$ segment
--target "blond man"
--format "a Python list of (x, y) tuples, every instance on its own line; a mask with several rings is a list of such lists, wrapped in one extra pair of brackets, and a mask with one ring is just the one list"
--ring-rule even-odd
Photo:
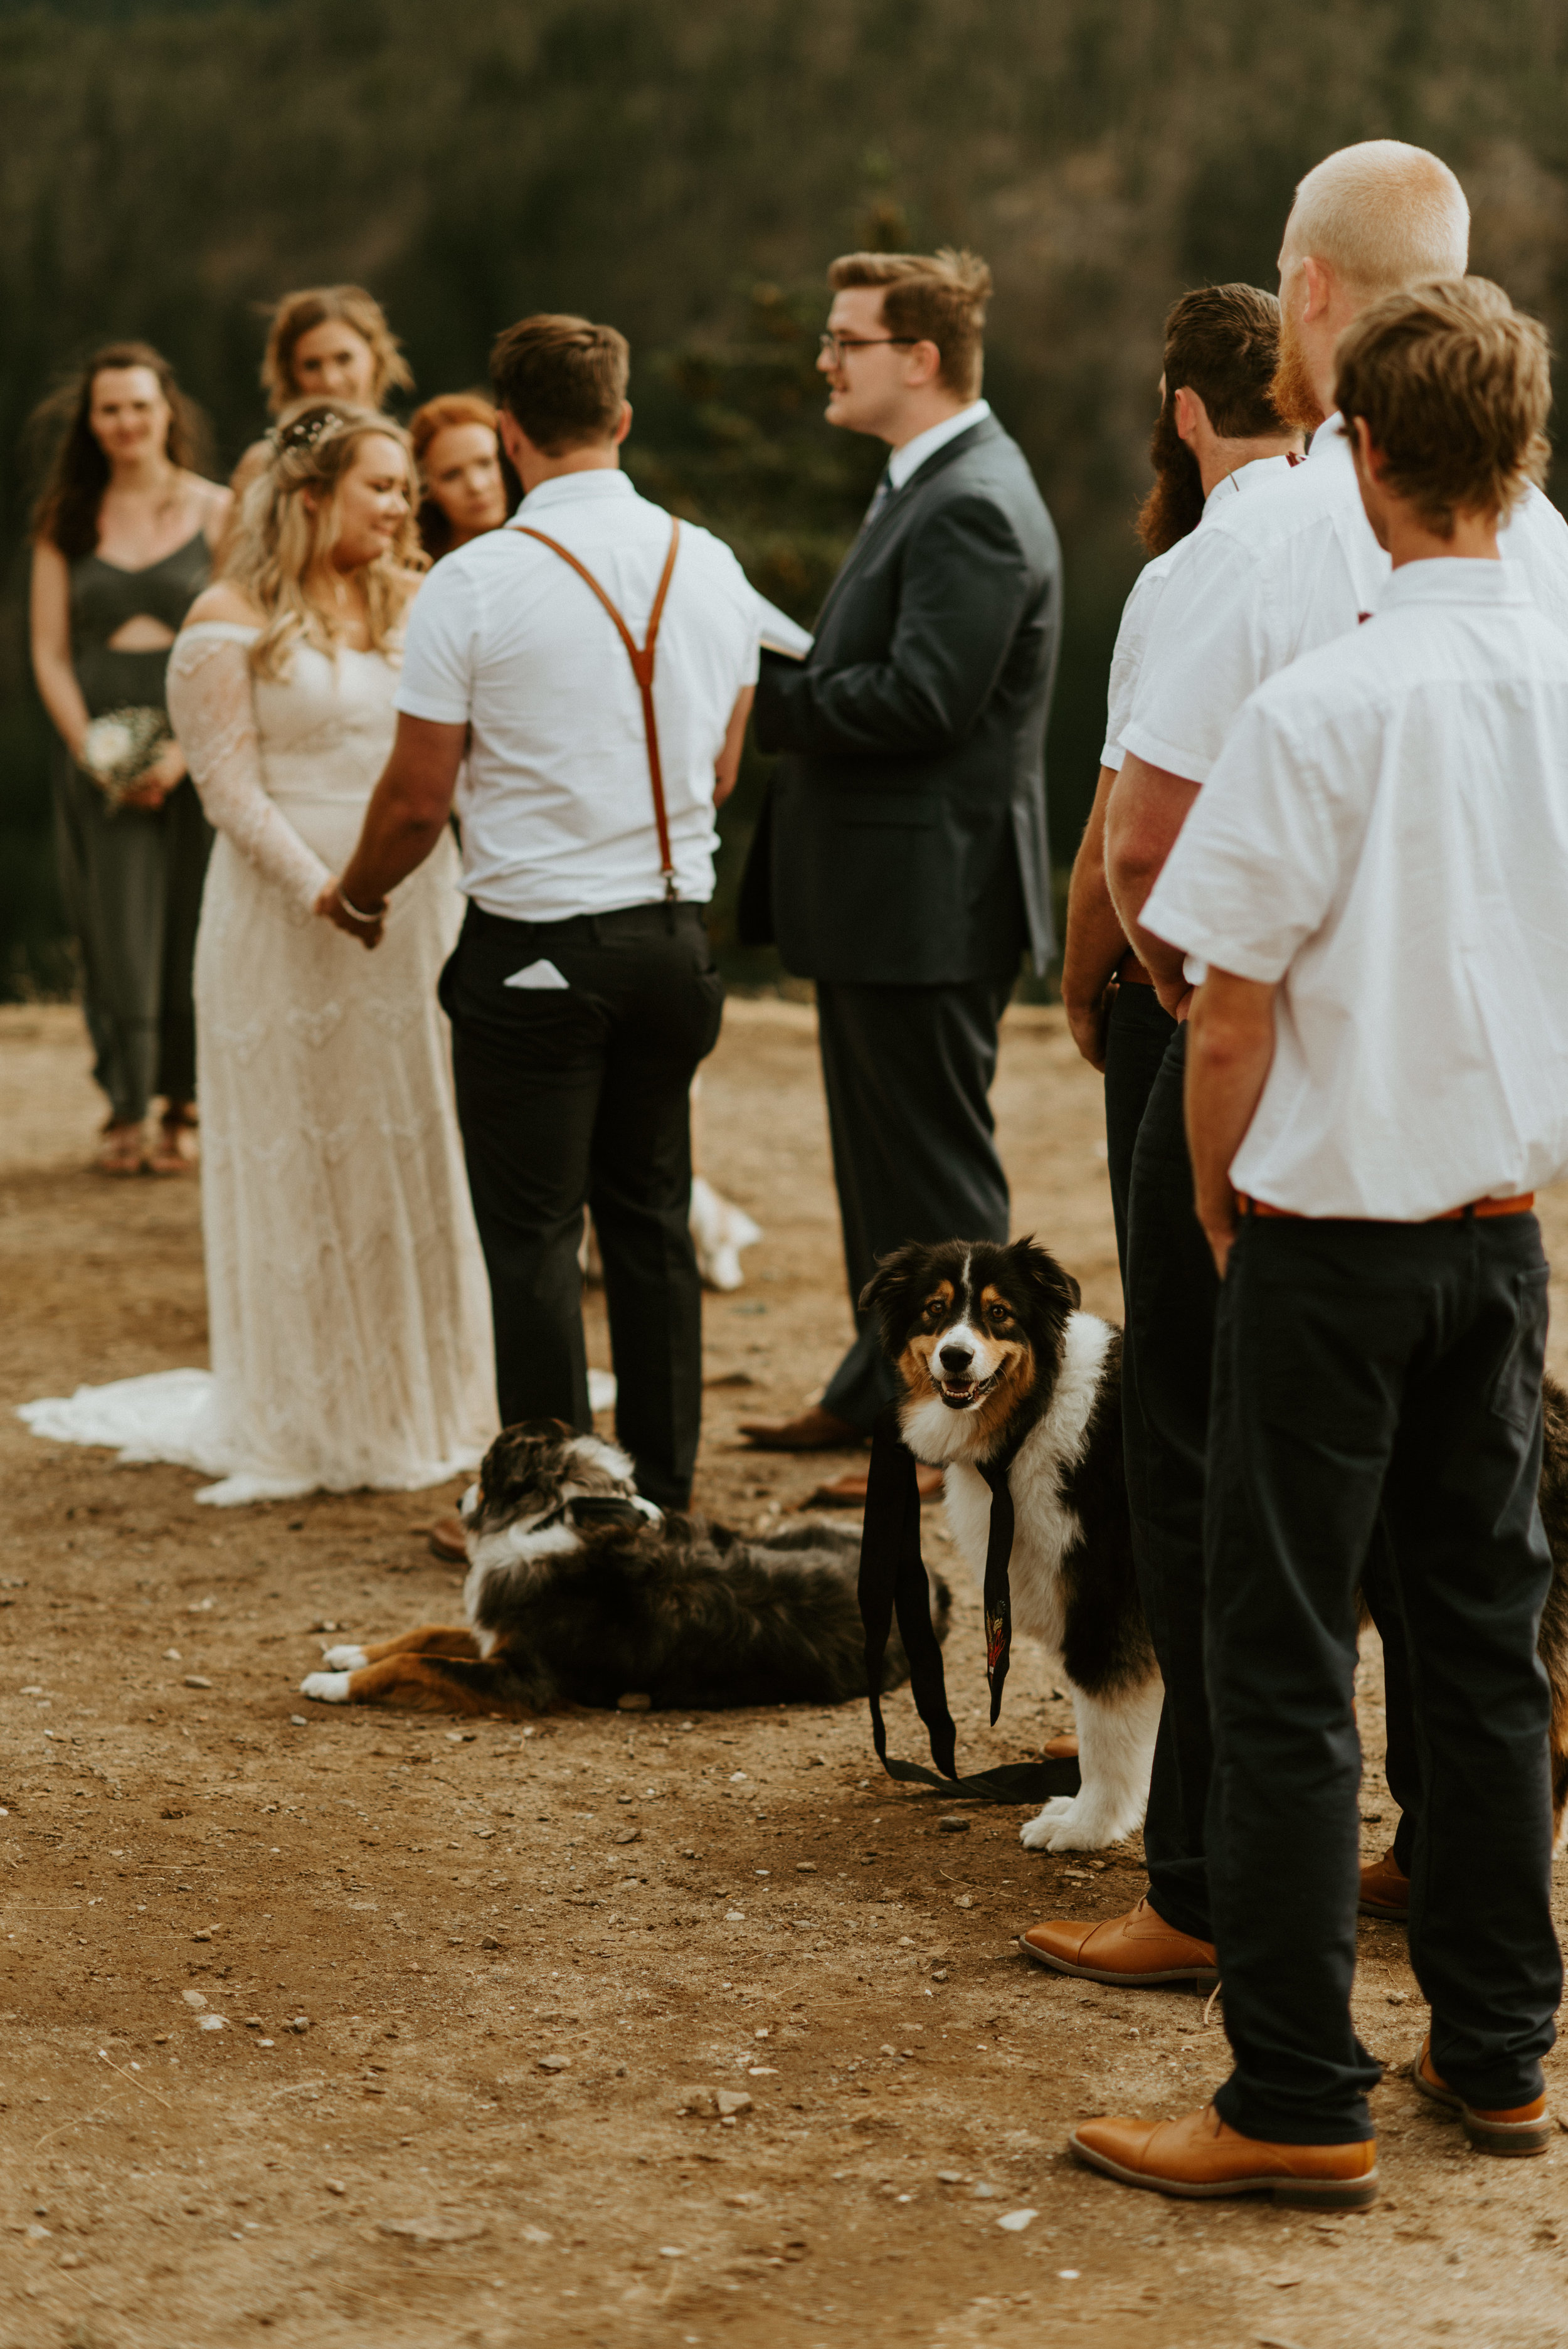
[(1357, 1581), (1376, 1522), (1385, 1519), (1410, 1645), (1427, 1788), (1412, 1866), (1411, 1957), (1432, 2016), (1410, 2077), (1485, 2153), (1543, 2153), (1552, 2137), (1540, 2059), (1552, 2045), (1563, 1972), (1551, 1918), (1550, 1692), (1535, 1642), (1553, 1565), (1538, 1511), (1547, 1273), (1532, 1197), (1568, 1160), (1568, 641), (1499, 550), (1498, 523), (1543, 464), (1550, 387), (1544, 336), (1484, 279), (1428, 285), (1373, 305), (1339, 344), (1337, 407), (1367, 518), (1393, 568), (1363, 631), (1310, 655), (1250, 697), (1142, 913), (1150, 934), (1207, 966), (1191, 1016), (1185, 1098), (1201, 1222), (1222, 1281), (1210, 1442), (1205, 1630), (1216, 1752), (1210, 1875), (1233, 2068), (1207, 2113), (1173, 2123), (1086, 2123), (1075, 2149), (1111, 2175), (1171, 2193), (1253, 2190), (1344, 2206), (1373, 2199), (1377, 2156), (1366, 2095), (1380, 2075), (1350, 2021), (1357, 1885)]
[[(1274, 399), (1283, 415), (1318, 429), (1307, 459), (1275, 487), (1233, 501), (1200, 533), (1155, 616), (1107, 825), (1107, 876), (1130, 941), (1178, 1024), (1139, 1129), (1130, 1183), (1124, 1423), (1135, 1554), (1167, 1694), (1144, 1833), (1150, 1891), (1137, 1909), (1113, 1924), (1047, 1920), (1024, 1937), (1037, 1961), (1130, 1987), (1179, 1978), (1212, 1982), (1215, 1965), (1205, 1850), (1212, 1752), (1202, 1643), (1203, 1516), (1209, 1401), (1218, 1280), (1195, 1218), (1181, 1103), (1188, 999), (1198, 967), (1141, 925), (1142, 907), (1248, 694), (1306, 652), (1337, 639), (1346, 652), (1390, 568), (1363, 511), (1348, 446), (1332, 416), (1337, 338), (1377, 299), (1422, 280), (1464, 274), (1470, 212), (1458, 180), (1437, 156), (1395, 141), (1372, 141), (1331, 155), (1300, 182), (1279, 255), (1283, 332)], [(1568, 628), (1568, 526), (1532, 484), (1510, 514), (1503, 547), (1547, 616)], [(1380, 1542), (1367, 1560), (1367, 1593), (1385, 1640), (1388, 1689), (1391, 1791), (1408, 1813), (1419, 1804), (1418, 1774), (1410, 1767), (1398, 1600), (1383, 1576)], [(1408, 1828), (1394, 1856), (1368, 1874), (1367, 1892), (1386, 1913), (1404, 1914)]]

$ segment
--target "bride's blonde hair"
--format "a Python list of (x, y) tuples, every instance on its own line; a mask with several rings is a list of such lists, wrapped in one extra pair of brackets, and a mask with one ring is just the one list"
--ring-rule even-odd
[(332, 656), (338, 647), (337, 618), (310, 597), (305, 583), (329, 555), (342, 527), (337, 494), (364, 440), (377, 434), (394, 440), (407, 455), (410, 505), (393, 543), (362, 572), (371, 649), (383, 650), (402, 619), (413, 576), (427, 566), (413, 511), (414, 469), (406, 434), (386, 416), (345, 403), (317, 398), (292, 407), (269, 436), (269, 462), (246, 492), (222, 570), (264, 614), (264, 624), (249, 657), (255, 675), (274, 678), (285, 671), (292, 645), (302, 640)]

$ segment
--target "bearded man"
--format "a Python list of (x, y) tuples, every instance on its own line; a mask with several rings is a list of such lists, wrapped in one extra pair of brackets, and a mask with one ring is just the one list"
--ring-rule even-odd
[(1095, 799), (1069, 888), (1062, 988), (1069, 1025), (1081, 1054), (1104, 1075), (1109, 1170), (1120, 1268), (1126, 1279), (1127, 1205), (1133, 1146), (1150, 1088), (1173, 1031), (1173, 1021), (1157, 999), (1150, 976), (1129, 945), (1106, 885), (1104, 852), (1105, 811), (1124, 755), (1120, 734), (1131, 713), (1154, 612), (1196, 531), (1233, 499), (1274, 481), (1301, 458), (1303, 434), (1282, 422), (1270, 390), (1279, 355), (1279, 305), (1274, 296), (1244, 284), (1190, 291), (1176, 303), (1166, 318), (1160, 409), (1149, 449), (1156, 477), (1138, 516), (1138, 532), (1150, 556), (1125, 605), (1110, 669), (1106, 739)]
[[(1468, 252), (1469, 208), (1455, 174), (1436, 156), (1401, 142), (1378, 140), (1334, 153), (1300, 182), (1279, 257), (1283, 334), (1273, 397), (1280, 415), (1316, 433), (1306, 462), (1254, 496), (1235, 498), (1198, 533), (1155, 614), (1106, 823), (1109, 889), (1124, 929), (1175, 1026), (1136, 1136), (1129, 1202), (1124, 1431), (1136, 1567), (1166, 1692), (1144, 1833), (1150, 1893), (1130, 1915), (1102, 1924), (1054, 1920), (1029, 1930), (1022, 1945), (1038, 1963), (1125, 1987), (1217, 1977), (1204, 1835), (1213, 1760), (1203, 1645), (1205, 1461), (1219, 1277), (1196, 1214), (1182, 1104), (1188, 1006), (1202, 968), (1141, 926), (1141, 910), (1243, 704), (1257, 686), (1307, 652), (1352, 632), (1372, 609), (1391, 566), (1365, 514), (1349, 447), (1330, 408), (1338, 338), (1377, 299), (1421, 282), (1462, 277)], [(1568, 525), (1534, 489), (1514, 509), (1501, 543), (1542, 610), (1568, 628)], [(1402, 1668), (1403, 1619), (1374, 1542), (1363, 1582), (1384, 1640), (1391, 1719), (1408, 1710)], [(1363, 1877), (1363, 1901), (1386, 1916), (1407, 1912), (1408, 1879), (1400, 1845)], [(1391, 1758), (1396, 1799), (1408, 1810), (1420, 1790)]]

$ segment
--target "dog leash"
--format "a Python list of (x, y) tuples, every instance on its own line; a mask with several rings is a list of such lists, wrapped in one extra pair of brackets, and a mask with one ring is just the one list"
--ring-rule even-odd
[[(954, 1725), (947, 1704), (942, 1649), (931, 1618), (929, 1584), (921, 1549), (919, 1495), (914, 1457), (903, 1440), (896, 1404), (879, 1416), (873, 1433), (859, 1575), (859, 1599), (864, 1630), (868, 1696), (877, 1759), (896, 1781), (929, 1785), (946, 1795), (1015, 1804), (1074, 1794), (1079, 1789), (1079, 1764), (1071, 1759), (1007, 1765), (962, 1777), (956, 1770)], [(997, 1721), (1010, 1656), (1010, 1562), (1016, 1519), (1008, 1478), (1021, 1437), (1001, 1456), (979, 1469), (992, 1491), (984, 1595), (992, 1725)], [(895, 1612), (910, 1668), (910, 1683), (918, 1713), (926, 1726), (936, 1770), (889, 1756), (881, 1703), (882, 1668)]]

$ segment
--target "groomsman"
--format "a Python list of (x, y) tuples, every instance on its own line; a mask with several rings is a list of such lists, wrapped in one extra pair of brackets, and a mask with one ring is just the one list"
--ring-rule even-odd
[(1159, 415), (1150, 444), (1156, 477), (1137, 521), (1149, 558), (1126, 602), (1111, 662), (1106, 736), (1096, 794), (1069, 886), (1061, 989), (1069, 1026), (1082, 1056), (1104, 1073), (1109, 1170), (1121, 1273), (1126, 1279), (1126, 1222), (1132, 1151), (1150, 1088), (1173, 1031), (1173, 1022), (1156, 997), (1150, 974), (1129, 947), (1106, 882), (1104, 829), (1109, 797), (1126, 756), (1121, 737), (1130, 719), (1155, 611), (1206, 519), (1277, 479), (1302, 458), (1303, 434), (1279, 418), (1271, 398), (1279, 346), (1279, 305), (1274, 296), (1247, 285), (1193, 289), (1176, 302), (1166, 319)]
[[(1007, 1237), (1009, 1200), (988, 1106), (1000, 1019), (1026, 950), (1042, 971), (1052, 947), (1043, 745), (1060, 631), (1060, 563), (1056, 533), (1025, 458), (980, 395), (989, 270), (973, 255), (946, 251), (934, 256), (859, 254), (835, 261), (828, 274), (834, 295), (819, 365), (829, 382), (828, 421), (885, 441), (892, 455), (860, 534), (832, 586), (804, 664), (765, 657), (755, 711), (759, 746), (783, 754), (742, 893), (752, 941), (775, 937), (788, 968), (815, 980), (821, 1055), (851, 1308), (883, 1254), (908, 1240)], [(869, 1317), (816, 1404), (789, 1421), (755, 1423), (742, 1431), (762, 1448), (804, 1452), (860, 1442), (892, 1395), (892, 1379)], [(863, 1475), (830, 1488), (838, 1498), (863, 1493)]]
[(1432, 2013), (1409, 2078), (1484, 2154), (1542, 2154), (1555, 2137), (1542, 2075), (1563, 1978), (1551, 1913), (1550, 1687), (1535, 1643), (1553, 1567), (1539, 1513), (1548, 1272), (1532, 1199), (1568, 1162), (1568, 636), (1533, 604), (1525, 564), (1500, 555), (1498, 523), (1544, 465), (1551, 395), (1544, 335), (1486, 280), (1462, 279), (1391, 295), (1367, 308), (1337, 346), (1340, 447), (1393, 570), (1360, 634), (1309, 653), (1248, 698), (1141, 913), (1145, 935), (1202, 960), (1186, 1061), (1186, 1106), (1202, 1227), (1222, 1282), (1209, 1452), (1204, 1626), (1214, 1738), (1211, 1895), (1233, 2068), (1207, 2110), (1161, 2124), (1122, 2118), (1083, 2123), (1070, 2141), (1079, 2158), (1124, 2182), (1179, 2196), (1263, 2191), (1287, 2202), (1354, 2207), (1378, 2190), (1367, 2093), (1381, 2073), (1352, 2027), (1361, 1757), (1354, 1706), (1358, 1571), (1380, 1518), (1408, 1631), (1425, 1771), (1411, 1879), (1410, 1959)]
[[(1397, 141), (1371, 141), (1330, 155), (1299, 185), (1280, 254), (1282, 336), (1274, 401), (1284, 418), (1316, 430), (1308, 459), (1274, 487), (1229, 502), (1200, 533), (1156, 612), (1107, 825), (1108, 881), (1126, 932), (1178, 1026), (1152, 1088), (1135, 1145), (1130, 1191), (1124, 1419), (1129, 1490), (1139, 1576), (1166, 1692), (1144, 1835), (1150, 1891), (1128, 1916), (1102, 1924), (1051, 1920), (1029, 1930), (1022, 1945), (1039, 1963), (1130, 1987), (1176, 1979), (1212, 1980), (1216, 1967), (1204, 1837), (1212, 1756), (1203, 1656), (1203, 1514), (1211, 1366), (1219, 1283), (1196, 1219), (1182, 1110), (1187, 1009), (1200, 968), (1140, 924), (1145, 902), (1248, 694), (1309, 649), (1356, 635), (1389, 569), (1363, 510), (1348, 445), (1332, 415), (1336, 343), (1374, 300), (1424, 279), (1462, 275), (1468, 246), (1469, 210), (1456, 177), (1436, 156)], [(1549, 617), (1568, 627), (1568, 526), (1533, 487), (1511, 513), (1503, 544)], [(1375, 1541), (1367, 1562), (1368, 1593), (1385, 1638), (1391, 1714), (1405, 1706), (1400, 1615)], [(1405, 1869), (1391, 1859), (1371, 1891), (1404, 1899)], [(1411, 1808), (1419, 1790), (1398, 1766), (1408, 1734), (1395, 1741), (1396, 1798)]]

